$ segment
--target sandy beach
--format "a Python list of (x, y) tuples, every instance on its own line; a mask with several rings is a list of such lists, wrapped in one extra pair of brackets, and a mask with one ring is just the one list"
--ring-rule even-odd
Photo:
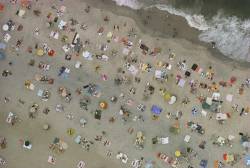
[[(76, 167), (79, 161), (84, 161), (87, 168), (105, 168), (132, 167), (131, 162), (143, 158), (141, 167), (146, 167), (151, 160), (153, 168), (171, 167), (156, 156), (158, 152), (162, 152), (178, 160), (177, 168), (186, 168), (190, 166), (198, 168), (201, 160), (208, 160), (208, 168), (213, 168), (216, 160), (224, 163), (225, 167), (246, 168), (244, 157), (250, 153), (242, 147), (240, 132), (246, 135), (250, 133), (249, 124), (250, 90), (245, 80), (250, 78), (248, 64), (233, 61), (225, 58), (210, 46), (199, 42), (197, 38), (199, 32), (186, 26), (183, 19), (172, 15), (155, 14), (154, 9), (150, 9), (145, 16), (145, 11), (132, 11), (124, 7), (118, 7), (108, 0), (77, 0), (73, 2), (69, 0), (60, 1), (54, 0), (40, 0), (31, 2), (31, 9), (5, 1), (0, 1), (5, 7), (0, 13), (0, 22), (1, 28), (10, 18), (15, 24), (15, 29), (6, 31), (2, 29), (0, 42), (6, 44), (6, 48), (0, 50), (6, 55), (5, 59), (0, 60), (0, 71), (2, 75), (0, 81), (0, 137), (5, 137), (7, 143), (6, 148), (0, 150), (0, 156), (6, 160), (5, 168), (27, 167), (34, 167), (38, 168), (51, 167), (60, 168)], [(208, 98), (212, 98), (215, 93), (220, 93), (219, 101), (223, 102), (219, 112), (212, 112), (203, 108), (202, 104)], [(66, 142), (68, 147), (63, 153), (58, 153), (48, 148), (56, 136)], [(225, 145), (219, 147), (213, 144), (212, 135), (226, 137), (233, 135), (232, 147)], [(62, 47), (71, 43), (77, 33), (82, 44), (79, 53), (72, 47), (66, 53)], [(196, 155), (187, 161), (185, 157), (178, 158), (174, 153), (178, 150), (185, 149), (191, 147)], [(189, 121), (200, 124), (205, 130), (205, 134), (201, 135), (186, 126)], [(81, 144), (75, 143), (75, 139), (78, 135), (92, 142), (89, 151), (83, 148)], [(142, 150), (135, 146), (136, 134), (140, 130), (145, 136)], [(100, 97), (87, 93), (89, 83), (98, 85)], [(66, 103), (65, 98), (61, 96), (58, 90), (59, 86), (67, 89), (70, 93), (71, 101)], [(151, 144), (154, 136), (169, 138), (169, 144)], [(233, 163), (223, 160), (224, 153), (239, 155), (241, 157)], [(11, 111), (17, 116), (18, 120), (13, 126), (5, 121)], [(53, 84), (36, 80), (36, 75), (45, 75), (54, 79)], [(162, 94), (162, 90), (178, 99), (175, 103), (169, 104)], [(44, 101), (38, 95), (39, 90), (47, 90), (50, 94), (48, 100)], [(29, 117), (29, 110), (34, 103), (39, 106), (34, 118)], [(128, 156), (128, 162), (124, 163), (115, 157), (119, 151)], [(30, 150), (23, 148), (19, 140), (29, 140), (33, 146)], [(221, 125), (216, 118), (217, 113), (227, 114), (227, 118)], [(87, 110), (80, 107), (80, 100), (86, 98), (90, 100)], [(156, 79), (155, 70), (168, 73), (164, 79)], [(155, 117), (150, 108), (154, 105), (161, 108), (161, 113)], [(71, 70), (65, 77), (58, 75), (63, 66)], [(178, 125), (179, 134), (170, 133), (169, 128), (174, 125)], [(51, 57), (44, 47), (44, 43), (55, 52)], [(53, 156), (56, 160), (55, 165), (47, 162), (49, 156)], [(95, 110), (101, 110), (101, 119), (95, 119)], [(35, 86), (33, 90), (24, 85), (27, 80)], [(38, 67), (41, 62), (50, 66), (47, 70)], [(59, 104), (65, 108), (62, 112), (57, 112), (55, 107)], [(68, 22), (61, 30), (58, 26), (61, 20)], [(84, 128), (80, 125), (80, 118), (84, 118), (87, 122)], [(25, 10), (25, 14), (19, 17), (16, 13), (20, 9)], [(129, 110), (129, 115), (121, 114), (121, 106), (125, 107), (125, 112)], [(186, 135), (191, 135), (190, 143), (183, 141)], [(207, 141), (203, 150), (198, 146), (202, 141)], [(201, 70), (192, 70), (192, 64), (197, 64)], [(107, 108), (100, 108), (100, 102), (107, 102)], [(140, 104), (146, 105), (144, 111), (137, 110)], [(11, 37), (9, 41), (3, 41), (7, 32)], [(37, 49), (43, 49), (43, 56), (38, 56)], [(44, 124), (49, 124), (50, 130), (43, 130)], [(50, 108), (48, 115), (43, 112), (44, 108)], [(41, 12), (39, 16), (34, 15), (34, 9)], [(110, 101), (112, 96), (117, 97), (117, 102)], [(231, 101), (226, 100), (228, 95), (234, 96)], [(52, 31), (58, 33), (58, 38), (51, 34)], [(231, 107), (237, 105), (239, 113)], [(17, 26), (21, 24), (23, 29), (18, 31)], [(34, 65), (28, 65), (31, 60), (35, 60)], [(187, 97), (189, 101), (184, 104), (183, 99)], [(70, 127), (73, 131), (72, 135), (67, 131)], [(114, 79), (119, 79), (121, 83), (117, 84)], [(70, 59), (65, 59), (66, 55), (71, 55)], [(80, 67), (76, 68), (76, 63), (81, 63)], [(207, 88), (202, 88), (201, 84), (206, 84)], [(207, 116), (201, 113), (207, 110)], [(98, 136), (102, 136), (101, 140), (96, 140)], [(185, 81), (181, 87), (180, 80)], [(58, 21), (54, 21), (54, 17), (58, 17)], [(78, 22), (71, 25), (72, 20)], [(61, 12), (62, 6), (67, 7)], [(106, 156), (109, 151), (112, 156)], [(22, 44), (17, 45), (18, 39)], [(194, 107), (198, 112), (193, 112)], [(181, 111), (181, 116), (176, 115)], [(6, 74), (6, 70), (12, 73)], [(145, 45), (143, 50), (141, 44)], [(63, 41), (64, 36), (67, 40)], [(191, 74), (186, 75), (187, 71)], [(104, 55), (108, 57), (99, 57)]]

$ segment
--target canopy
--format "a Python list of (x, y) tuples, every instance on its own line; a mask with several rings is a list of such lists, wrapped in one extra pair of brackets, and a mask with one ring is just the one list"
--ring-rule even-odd
[(156, 105), (153, 105), (151, 108), (151, 112), (157, 115), (158, 115), (162, 112), (162, 108)]

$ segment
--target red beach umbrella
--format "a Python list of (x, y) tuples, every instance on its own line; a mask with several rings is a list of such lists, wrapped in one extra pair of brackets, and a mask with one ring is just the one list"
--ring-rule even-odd
[(233, 76), (230, 78), (230, 83), (232, 84), (236, 82), (237, 78)]
[(50, 50), (48, 53), (48, 55), (52, 57), (53, 56), (55, 55), (55, 51), (54, 50)]

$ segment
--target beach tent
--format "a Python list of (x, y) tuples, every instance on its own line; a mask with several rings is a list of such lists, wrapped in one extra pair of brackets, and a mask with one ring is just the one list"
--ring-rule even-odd
[(154, 114), (158, 115), (162, 112), (162, 108), (156, 105), (153, 105), (151, 108), (151, 112)]

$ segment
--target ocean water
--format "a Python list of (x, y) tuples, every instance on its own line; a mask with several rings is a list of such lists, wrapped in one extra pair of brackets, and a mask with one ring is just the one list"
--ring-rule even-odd
[(113, 0), (118, 5), (123, 6), (127, 6), (133, 9), (148, 8), (156, 7), (160, 10), (166, 11), (174, 15), (184, 17), (189, 25), (194, 28), (200, 30), (199, 40), (209, 43), (215, 42), (218, 49), (225, 55), (231, 58), (238, 60), (250, 62), (250, 0)]

